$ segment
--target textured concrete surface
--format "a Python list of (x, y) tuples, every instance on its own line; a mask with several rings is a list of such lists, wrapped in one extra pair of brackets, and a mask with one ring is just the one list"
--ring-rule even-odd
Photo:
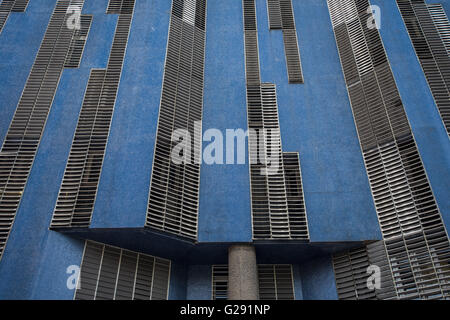
[(251, 245), (234, 245), (229, 248), (229, 262), (228, 299), (231, 300), (250, 300), (259, 299), (259, 291), (258, 274), (255, 248)]

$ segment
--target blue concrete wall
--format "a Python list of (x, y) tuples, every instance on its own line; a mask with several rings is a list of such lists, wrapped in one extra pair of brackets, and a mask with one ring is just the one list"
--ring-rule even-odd
[[(394, 75), (409, 120), (430, 182), (447, 229), (450, 230), (450, 142), (435, 104), (422, 69), (416, 55), (399, 11), (395, 1), (371, 0), (372, 4), (380, 6), (381, 12), (381, 25), (380, 32)], [(450, 11), (450, 0), (442, 0), (438, 2), (443, 3), (448, 15)], [(437, 3), (436, 1), (427, 1), (427, 3)]]
[(379, 239), (381, 236), (365, 170), (351, 110), (327, 7), (325, 0), (311, 0), (293, 1), (293, 6), (305, 84), (288, 84), (283, 40), (281, 30), (269, 31), (266, 0), (256, 0), (257, 11), (261, 72), (263, 82), (274, 82), (277, 86), (280, 123), (284, 151), (299, 151), (311, 241), (359, 240), (364, 239)]
[(323, 257), (317, 258), (310, 261), (299, 266), (301, 276), (303, 297), (304, 300), (337, 300), (337, 293), (335, 283), (334, 272), (333, 270), (331, 256), (325, 256)]
[(171, 266), (170, 280), (169, 289), (169, 300), (185, 300), (187, 291), (187, 269), (186, 265), (174, 263), (172, 261)]
[[(207, 33), (205, 67), (204, 105), (203, 120), (203, 131), (212, 128), (217, 128), (225, 135), (226, 129), (239, 129), (247, 130), (246, 94), (243, 32), (242, 5), (242, 0), (225, 1), (209, 0), (207, 11)], [(234, 165), (217, 164), (211, 165), (202, 164), (201, 169), (199, 223), (199, 241), (250, 241), (252, 236), (251, 225), (249, 169), (248, 164)], [(203, 142), (203, 148), (209, 143)]]
[(212, 296), (212, 282), (211, 265), (191, 265), (188, 267), (187, 286), (187, 293), (186, 298), (189, 300), (211, 300)]
[(142, 227), (145, 223), (156, 130), (158, 116), (170, 14), (171, 1), (136, 1), (135, 8), (120, 85), (117, 98), (96, 202), (91, 227), (95, 228), (120, 227)]
[(303, 300), (303, 290), (302, 285), (301, 274), (299, 265), (293, 265), (292, 268), (293, 268), (293, 272), (294, 288), (295, 300)]
[[(104, 15), (107, 0), (87, 0), (83, 12), (94, 14), (94, 21), (80, 69), (65, 70), (62, 75), (28, 182), (0, 265), (0, 298), (7, 299), (72, 299), (74, 292), (66, 287), (66, 281), (69, 276), (66, 272), (67, 266), (80, 264), (84, 242), (70, 238), (48, 230), (68, 155), (89, 74), (91, 67), (105, 67), (114, 28), (117, 17)], [(27, 11), (30, 26), (37, 23), (46, 26), (56, 1), (49, 1), (39, 7), (37, 2), (31, 1)], [(43, 34), (39, 27), (27, 30), (41, 41)], [(12, 95), (17, 91), (21, 93), (24, 85), (11, 89)], [(1, 40), (15, 42), (15, 37)], [(16, 25), (17, 31), (23, 27)], [(23, 63), (28, 63), (28, 56)], [(9, 20), (7, 24), (16, 22)], [(44, 13), (47, 19), (43, 21)]]

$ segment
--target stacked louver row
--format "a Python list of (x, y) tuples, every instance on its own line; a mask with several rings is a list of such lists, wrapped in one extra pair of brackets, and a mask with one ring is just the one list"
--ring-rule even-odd
[(75, 300), (167, 300), (168, 294), (171, 262), (167, 260), (90, 241), (86, 241), (77, 288), (75, 292)]
[(260, 76), (255, 5), (254, 0), (243, 0), (244, 22), (244, 35), (247, 87), (247, 101), (249, 136), (249, 148), (253, 235), (253, 239), (292, 239), (309, 240), (303, 194), (301, 184), (300, 166), (297, 153), (283, 153), (282, 149), (276, 92), (276, 85), (269, 83), (261, 83)]
[[(121, 75), (132, 18), (132, 13), (119, 14), (108, 63), (106, 69), (95, 69), (91, 72), (70, 152), (54, 212), (50, 228), (89, 227), (94, 206), (112, 118)], [(78, 60), (73, 55), (73, 59)]]
[[(293, 300), (295, 299), (293, 274), (292, 265), (261, 264), (258, 265), (259, 297), (262, 300)], [(228, 265), (214, 265), (212, 268), (212, 300), (226, 300), (228, 296)]]
[(269, 19), (269, 25), (270, 29), (282, 29), (285, 51), (287, 71), (288, 71), (288, 78), (290, 83), (303, 83), (303, 79), (300, 56), (299, 52), (297, 35), (292, 4), (292, 0), (267, 0)]
[(333, 28), (342, 65), (371, 189), (383, 236), (397, 296), (401, 299), (411, 299), (415, 298), (428, 299), (448, 298), (450, 294), (450, 272), (448, 265), (450, 254), (449, 240), (442, 219), (429, 183), (401, 100), (387, 58), (378, 30), (368, 26), (367, 21), (371, 19), (371, 13), (367, 13), (369, 5), (368, 0), (328, 0)]
[[(204, 57), (206, 34), (205, 26), (206, 20), (206, 0), (173, 0), (163, 84), (153, 164), (146, 226), (196, 240), (198, 215), (200, 173), (203, 96), (204, 66)], [(185, 154), (183, 163), (172, 161), (171, 153), (178, 141), (172, 141), (172, 135), (178, 130), (184, 130), (186, 134), (185, 139), (191, 143), (190, 155)]]

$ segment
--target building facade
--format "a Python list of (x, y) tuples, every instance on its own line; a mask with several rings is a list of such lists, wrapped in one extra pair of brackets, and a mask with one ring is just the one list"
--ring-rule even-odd
[(450, 246), (448, 232), (450, 224), (450, 38), (450, 1), (412, 0), (3, 0), (0, 4), (0, 286), (0, 299), (135, 299), (140, 300), (189, 299), (327, 299), (450, 299)]

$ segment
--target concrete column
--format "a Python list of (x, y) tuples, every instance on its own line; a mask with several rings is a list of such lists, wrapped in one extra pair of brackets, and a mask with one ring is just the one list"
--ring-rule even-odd
[(259, 287), (258, 274), (255, 249), (253, 245), (243, 244), (230, 246), (228, 252), (228, 273), (229, 271), (228, 280), (228, 300), (259, 300)]

